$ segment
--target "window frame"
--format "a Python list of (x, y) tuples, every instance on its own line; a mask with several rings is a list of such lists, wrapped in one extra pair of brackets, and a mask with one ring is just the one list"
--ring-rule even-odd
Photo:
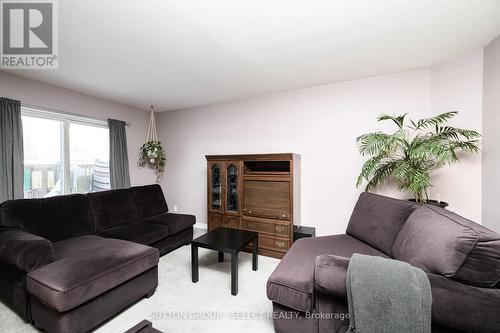
[(70, 125), (73, 124), (105, 128), (109, 130), (108, 122), (107, 121), (91, 117), (83, 116), (65, 112), (27, 106), (21, 105), (21, 116), (58, 121), (62, 123), (60, 135), (60, 139), (61, 145), (60, 149), (61, 171), (61, 187), (63, 195), (71, 194), (71, 176), (70, 143)]

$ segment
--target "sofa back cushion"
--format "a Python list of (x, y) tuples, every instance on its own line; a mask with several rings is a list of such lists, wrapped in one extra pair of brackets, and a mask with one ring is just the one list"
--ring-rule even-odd
[(394, 241), (399, 233), (405, 222), (412, 212), (419, 207), (419, 205), (408, 201), (401, 200), (365, 192), (360, 195), (360, 196), (354, 208), (347, 228), (346, 233), (383, 252), (392, 257), (392, 248)]
[(93, 233), (93, 228), (89, 212), (87, 199), (85, 195), (79, 194), (72, 194), (47, 198), (35, 199), (22, 199), (6, 201), (0, 207), (0, 224), (2, 228), (13, 228), (20, 229), (47, 239), (51, 241), (57, 241), (79, 236)]
[(500, 281), (500, 235), (482, 226), (464, 218), (450, 211), (434, 206), (422, 206), (411, 215), (398, 236), (393, 247), (393, 254), (395, 259), (405, 261), (428, 272), (441, 275), (458, 280), (464, 283), (484, 287), (492, 287)]
[(168, 212), (168, 207), (161, 188), (157, 183), (153, 185), (139, 186), (131, 188), (132, 193), (138, 209), (139, 214), (141, 218), (147, 218), (161, 213)]
[(89, 200), (90, 210), (94, 226), (95, 233), (98, 233), (112, 227), (118, 226), (123, 224), (130, 223), (137, 221), (139, 217), (137, 207), (130, 189), (120, 189), (116, 190), (90, 193), (87, 195)]

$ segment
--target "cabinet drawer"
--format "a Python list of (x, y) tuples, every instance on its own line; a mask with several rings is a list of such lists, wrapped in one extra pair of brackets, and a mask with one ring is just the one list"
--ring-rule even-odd
[(288, 239), (273, 237), (260, 234), (259, 235), (259, 248), (271, 250), (281, 252), (287, 252), (290, 246), (290, 240)]
[[(286, 253), (270, 250), (259, 248), (258, 253), (259, 255), (271, 257), (275, 258), (282, 259)], [(252, 249), (250, 245), (249, 247), (244, 248), (243, 251), (250, 253), (252, 253)]]
[(268, 250), (264, 249), (260, 249), (259, 251), (259, 255), (262, 255), (275, 258), (282, 259), (286, 253), (282, 252)]
[(275, 221), (271, 220), (257, 219), (253, 219), (243, 218), (243, 228), (247, 230), (266, 233), (272, 235), (280, 236), (284, 237), (289, 238), (290, 234), (290, 223), (279, 223)]

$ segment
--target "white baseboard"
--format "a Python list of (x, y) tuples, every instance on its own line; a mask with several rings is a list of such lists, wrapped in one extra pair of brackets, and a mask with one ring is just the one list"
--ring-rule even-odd
[(207, 225), (208, 224), (204, 223), (197, 222), (196, 224), (195, 222), (194, 228), (201, 229), (205, 229), (205, 230), (207, 229)]

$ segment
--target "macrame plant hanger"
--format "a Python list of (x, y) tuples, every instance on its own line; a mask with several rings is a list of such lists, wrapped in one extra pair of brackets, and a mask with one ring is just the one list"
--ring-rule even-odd
[(154, 111), (153, 105), (151, 105), (151, 110), (149, 123), (147, 135), (147, 139), (146, 137), (147, 142), (158, 142), (157, 130), (156, 127)]

